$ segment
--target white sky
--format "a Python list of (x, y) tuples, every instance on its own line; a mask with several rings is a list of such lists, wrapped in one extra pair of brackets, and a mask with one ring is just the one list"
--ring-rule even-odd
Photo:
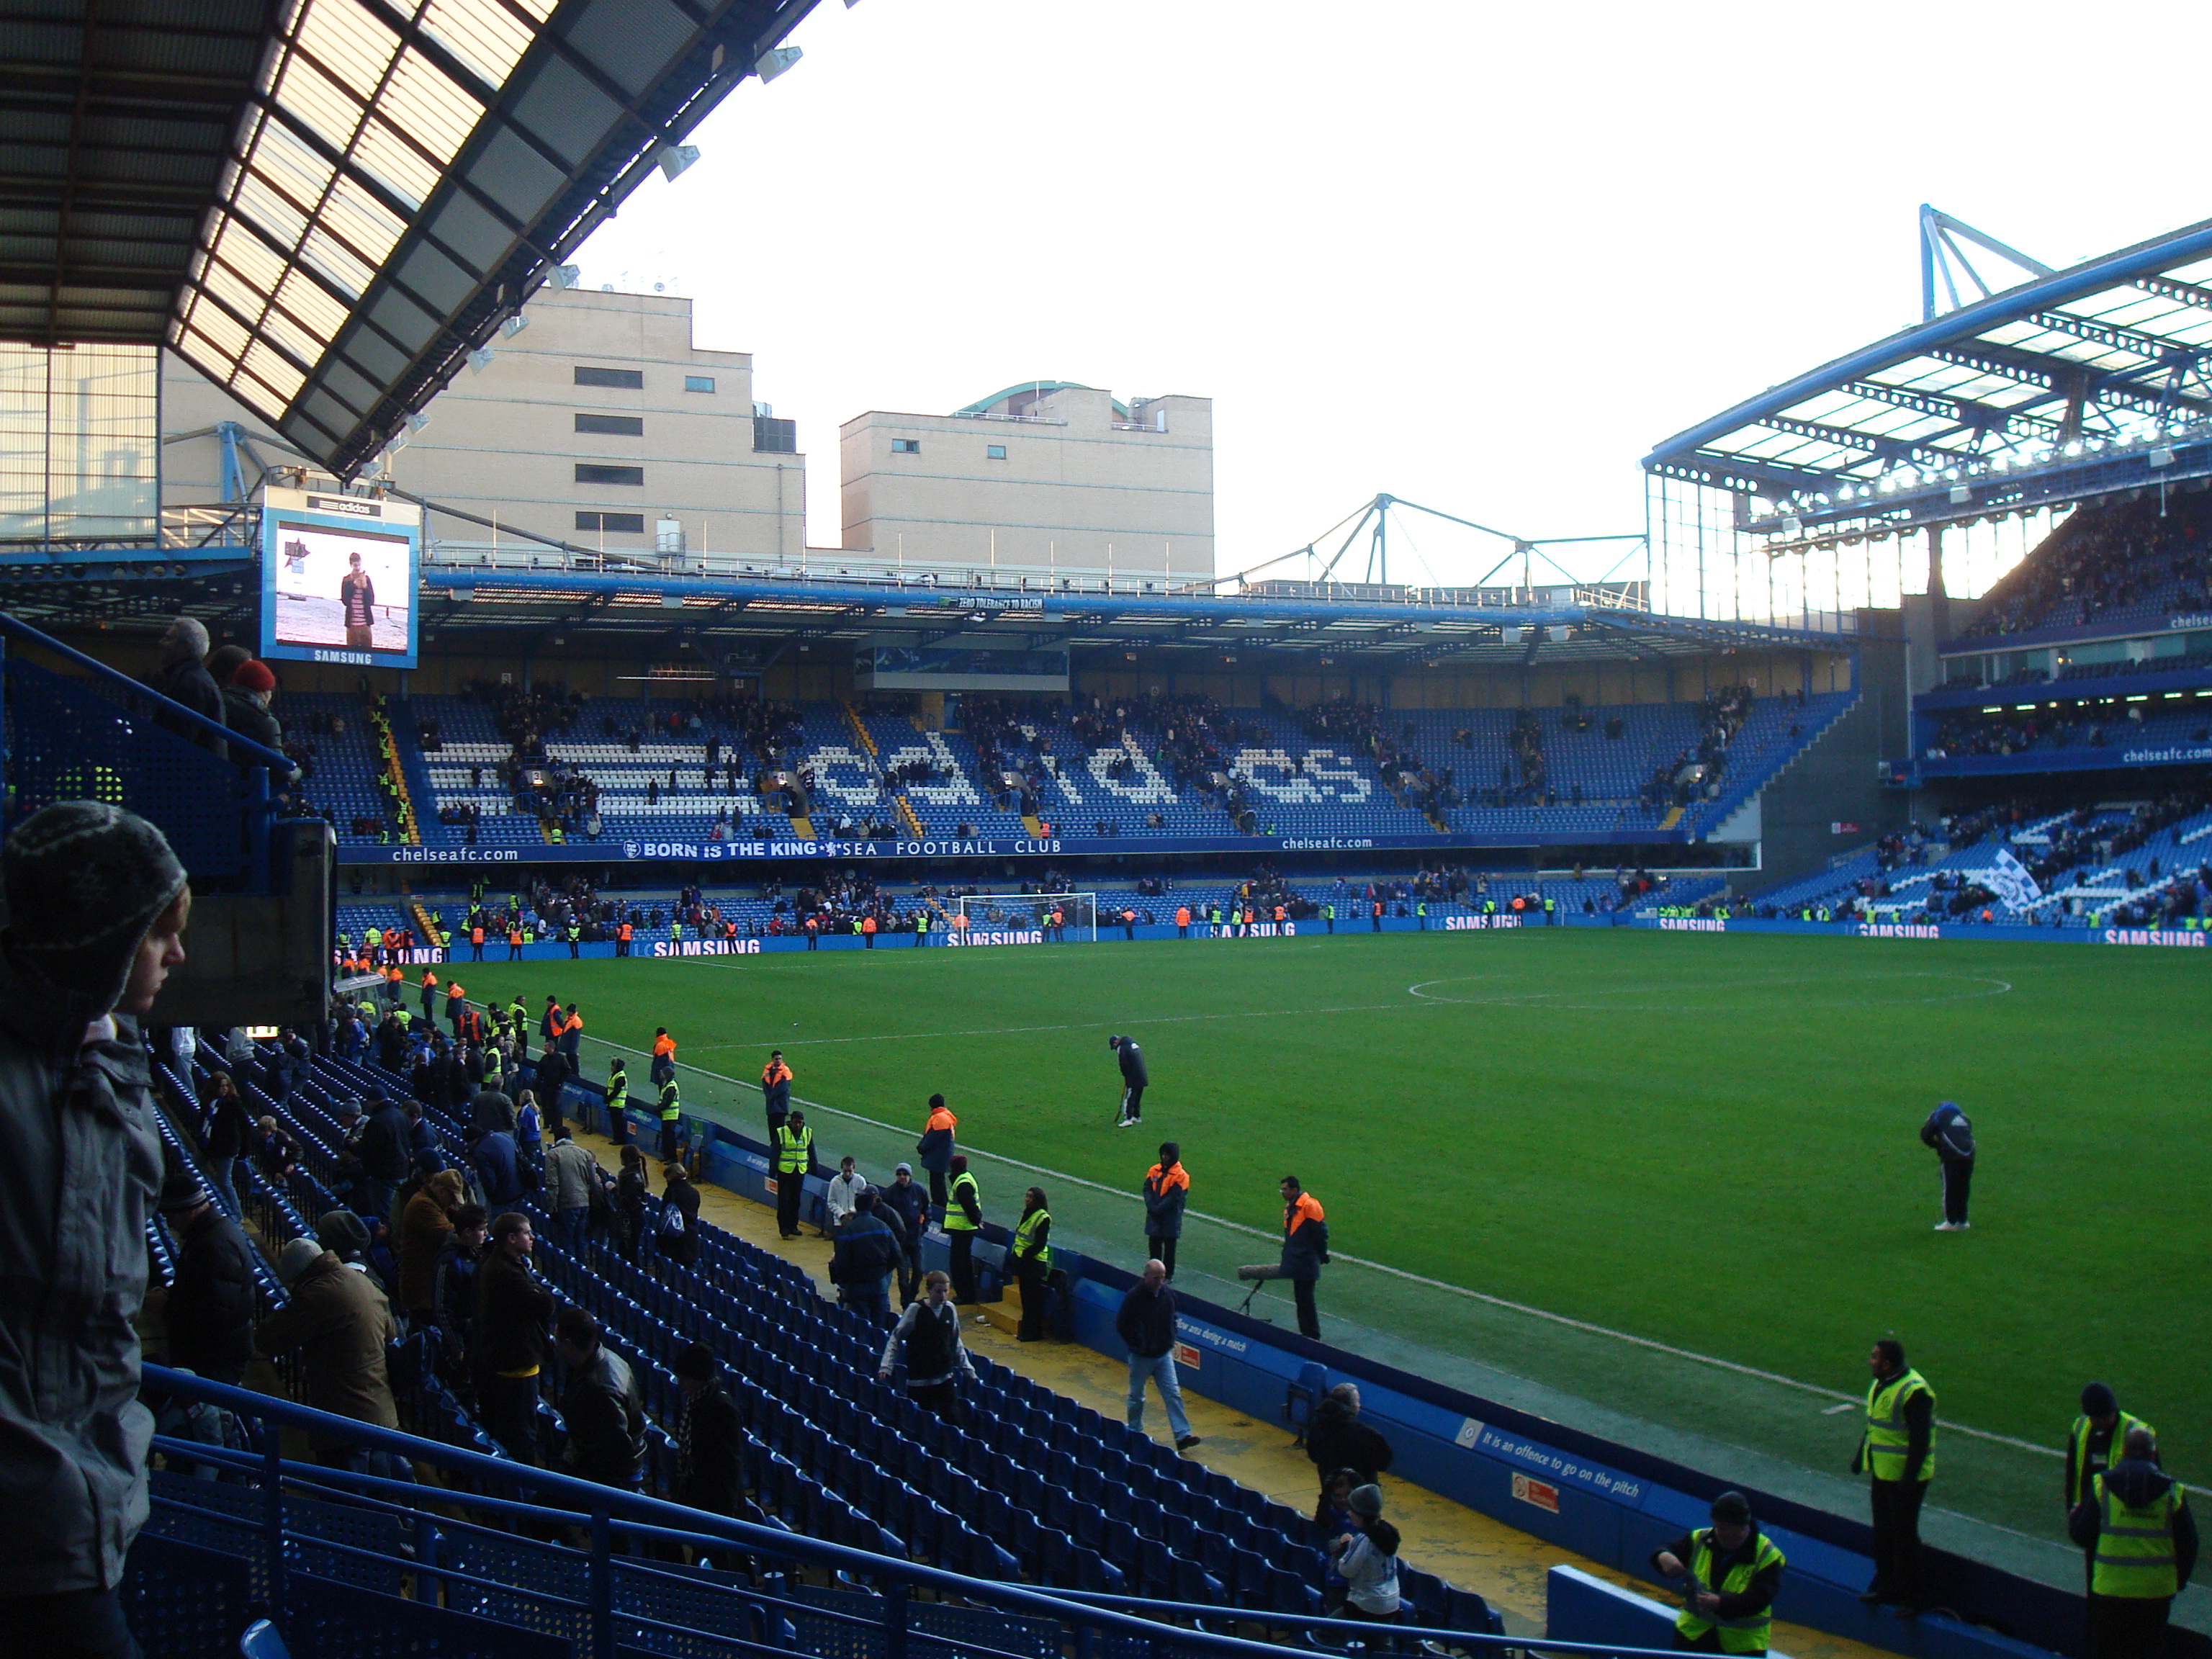
[[(1640, 457), (1659, 441), (1767, 386), (1917, 319), (1915, 210), (1924, 200), (2060, 267), (2204, 216), (2197, 101), (2167, 87), (2155, 44), (2197, 33), (2194, 8), (2124, 3), (2099, 14), (2086, 77), (2079, 6), (1897, 3), (1499, 6), (1395, 0), (1363, 6), (1262, 0), (825, 0), (791, 38), (805, 58), (772, 85), (747, 82), (692, 136), (703, 158), (673, 185), (655, 176), (580, 255), (585, 282), (692, 295), (701, 345), (754, 353), (757, 396), (796, 420), (809, 463), (809, 541), (838, 543), (836, 426), (867, 408), (942, 412), (1034, 377), (1215, 400), (1218, 567), (1226, 574), (1299, 547), (1380, 491), (1535, 538), (1643, 529)], [(1500, 555), (1497, 543), (1411, 520), (1424, 565), (1392, 563), (1397, 580), (1472, 580)], [(1618, 550), (1569, 561), (1595, 576)], [(2143, 72), (2112, 74), (2139, 50)]]

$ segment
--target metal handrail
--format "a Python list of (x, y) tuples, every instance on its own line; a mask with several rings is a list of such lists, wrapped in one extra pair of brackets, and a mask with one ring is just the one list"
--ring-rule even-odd
[(134, 696), (151, 701), (163, 715), (181, 720), (225, 742), (229, 757), (275, 773), (288, 780), (297, 775), (297, 764), (280, 752), (240, 736), (223, 725), (133, 679), (102, 662), (58, 641), (10, 615), (0, 611), (0, 633), (51, 651), (72, 665), (89, 672), (94, 678)]
[[(904, 1649), (903, 1591), (924, 1587), (1003, 1609), (1231, 1659), (1281, 1659), (1279, 1645), (1161, 1623), (1118, 1609), (1127, 1604), (1176, 1616), (1253, 1622), (1370, 1642), (1384, 1639), (1490, 1650), (1526, 1649), (1531, 1638), (1425, 1626), (1342, 1620), (1041, 1589), (977, 1578), (700, 1510), (322, 1412), (298, 1404), (148, 1363), (142, 1370), (149, 1385), (179, 1398), (204, 1401), (267, 1423), (308, 1431), (319, 1440), (362, 1446), (570, 1503), (571, 1510), (486, 1497), (288, 1462), (278, 1455), (273, 1436), (268, 1451), (251, 1459), (191, 1443), (185, 1454), (198, 1460), (257, 1467), (268, 1486), (269, 1527), (283, 1538), (283, 1486), (302, 1480), (368, 1493), (414, 1508), (424, 1503), (475, 1504), (507, 1514), (557, 1525), (591, 1525), (592, 1584), (605, 1584), (612, 1530), (672, 1535), (704, 1547), (738, 1548), (865, 1576), (899, 1592), (885, 1598), (894, 1656)], [(1636, 1659), (1671, 1659), (1671, 1650), (1544, 1639), (1545, 1651)], [(596, 1593), (588, 1607), (597, 1651), (611, 1654), (616, 1616), (610, 1600)], [(272, 1576), (272, 1600), (281, 1601), (281, 1573)], [(833, 1611), (806, 1607), (809, 1618)]]

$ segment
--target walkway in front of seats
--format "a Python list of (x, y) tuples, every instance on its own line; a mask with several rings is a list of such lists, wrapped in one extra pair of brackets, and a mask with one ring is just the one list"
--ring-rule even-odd
[[(1648, 1595), (1650, 1587), (1402, 1480), (1385, 1475), (1386, 1513), (1401, 1532), (1401, 1558), (1413, 1565), (1480, 1594), (1503, 1614), (1510, 1634), (1543, 1635), (1547, 1573), (1553, 1565), (1568, 1565)], [(1259, 1421), (1211, 1400), (1187, 1392), (1185, 1401), (1194, 1432), (1203, 1440), (1189, 1455), (1274, 1500), (1310, 1514), (1316, 1498), (1316, 1469), (1281, 1425)], [(1022, 1344), (988, 1324), (970, 1321), (963, 1333), (972, 1348), (1103, 1413), (1120, 1416), (1126, 1406), (1126, 1375), (1122, 1364), (1078, 1343)], [(825, 1297), (835, 1295), (827, 1278), (830, 1243), (809, 1229), (795, 1242), (778, 1239), (772, 1212), (714, 1184), (699, 1184), (704, 1218), (755, 1245), (805, 1267)], [(1795, 1659), (1875, 1659), (1881, 1650), (1838, 1637), (1777, 1621), (1774, 1647)], [(1156, 1438), (1168, 1437), (1164, 1412), (1155, 1390), (1148, 1395), (1145, 1421)], [(617, 1167), (619, 1156), (610, 1142), (596, 1135), (579, 1134), (605, 1167)]]

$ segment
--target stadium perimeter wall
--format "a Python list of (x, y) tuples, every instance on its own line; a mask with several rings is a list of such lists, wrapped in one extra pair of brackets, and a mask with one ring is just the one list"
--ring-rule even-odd
[[(1559, 914), (1555, 925), (1570, 927), (1618, 927), (1675, 932), (1808, 934), (1843, 939), (1873, 938), (2190, 948), (2212, 947), (2212, 933), (2183, 930), (1850, 921), (1826, 923), (1764, 919), (1643, 915), (1595, 917)], [(1187, 943), (1262, 942), (1279, 937), (1325, 938), (1325, 924), (1312, 921), (1214, 927), (1194, 922), (1186, 939), (1174, 925), (1136, 926), (1131, 937), (1136, 941), (1177, 940)], [(803, 936), (658, 942), (636, 946), (639, 960), (805, 951), (809, 946)], [(909, 933), (879, 934), (878, 950), (1042, 947), (1046, 941), (1039, 930), (999, 930), (979, 933), (965, 946), (955, 947), (949, 932), (933, 932), (919, 948)], [(1472, 932), (1545, 926), (1542, 921), (1502, 915), (1430, 918), (1430, 932)], [(424, 947), (399, 953), (405, 965), (472, 965), (469, 946), (451, 948)], [(524, 945), (521, 961), (569, 960), (569, 947), (562, 942)], [(862, 939), (842, 934), (818, 937), (815, 947), (823, 951), (866, 949)], [(616, 955), (613, 943), (579, 944), (575, 952), (581, 959), (609, 959)], [(1395, 934), (1421, 931), (1416, 919), (1383, 918), (1380, 931)], [(1338, 932), (1347, 935), (1376, 931), (1364, 919), (1338, 921)], [(1100, 923), (1098, 943), (1125, 943), (1120, 927)], [(486, 944), (486, 966), (508, 961), (507, 945)]]
[[(1650, 1583), (1650, 1554), (1706, 1518), (1711, 1499), (1735, 1483), (1285, 1331), (1179, 1291), (1178, 1372), (1184, 1388), (1290, 1433), (1322, 1390), (1341, 1380), (1360, 1385), (1363, 1418), (1385, 1433), (1397, 1454), (1393, 1474), (1515, 1528)], [(1856, 1599), (1873, 1575), (1869, 1525), (1753, 1489), (1746, 1495), (1791, 1565), (1775, 1611), (1779, 1618), (1917, 1659), (2011, 1659), (2084, 1651), (2084, 1604), (2079, 1596), (1942, 1550), (1926, 1550), (1931, 1596), (1954, 1611), (1904, 1622)], [(1057, 1290), (1048, 1319), (1054, 1332), (1118, 1361), (1125, 1353), (1113, 1325), (1134, 1274), (1056, 1244)], [(706, 1179), (764, 1207), (777, 1202), (766, 1146), (721, 1124), (702, 1123), (698, 1161)], [(1011, 1231), (988, 1223), (974, 1258), (986, 1298), (998, 1295)], [(2168, 1659), (2212, 1659), (2212, 1638), (2176, 1627)], [(826, 1205), (826, 1180), (809, 1176), (801, 1215), (817, 1224)], [(925, 1241), (924, 1267), (947, 1267), (950, 1244), (935, 1231)], [(642, 1139), (657, 1127), (633, 1110), (630, 1133)], [(603, 1095), (584, 1084), (596, 1116), (603, 1111)]]

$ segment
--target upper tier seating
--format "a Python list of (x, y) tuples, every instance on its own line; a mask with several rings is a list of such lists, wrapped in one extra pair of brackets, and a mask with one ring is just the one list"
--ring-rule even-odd
[(2173, 611), (2203, 611), (2212, 576), (2212, 503), (2201, 495), (2175, 495), (2110, 506), (2081, 507), (1992, 588), (1985, 610), (1960, 636), (1963, 640), (1995, 639), (2035, 630), (2092, 627), (2102, 633), (2136, 625), (2161, 625)]

